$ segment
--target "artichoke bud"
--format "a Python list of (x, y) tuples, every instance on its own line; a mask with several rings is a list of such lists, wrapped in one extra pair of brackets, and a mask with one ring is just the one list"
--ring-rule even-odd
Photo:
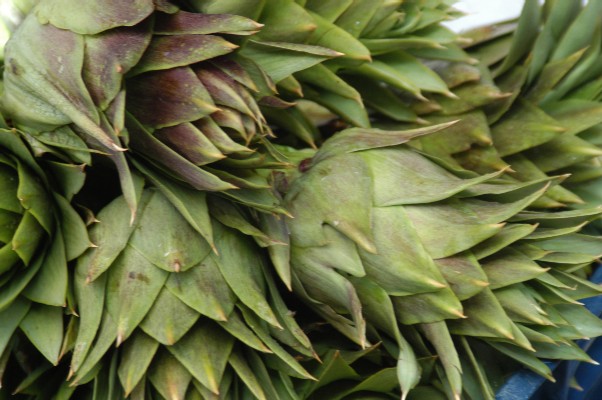
[[(551, 329), (545, 313), (558, 304), (576, 305), (574, 298), (595, 295), (602, 289), (557, 266), (563, 262), (591, 264), (602, 249), (587, 236), (579, 236), (578, 243), (592, 243), (578, 250), (592, 255), (552, 255), (545, 240), (575, 232), (598, 215), (600, 210), (546, 214), (524, 210), (564, 178), (544, 178), (527, 182), (510, 182), (500, 178), (503, 170), (484, 175), (456, 175), (441, 159), (429, 158), (406, 144), (410, 140), (421, 140), (431, 134), (444, 135), (449, 124), (409, 131), (386, 131), (355, 129), (339, 132), (329, 139), (288, 187), (284, 201), (294, 218), (286, 220), (290, 235), (290, 260), (293, 287), (311, 307), (343, 334), (362, 346), (379, 339), (373, 327), (395, 338), (397, 327), (418, 326), (442, 358), (441, 362), (455, 393), (462, 393), (462, 380), (451, 366), (460, 363), (442, 356), (454, 351), (451, 337), (473, 337), (489, 343), (503, 353), (540, 351), (537, 343), (530, 341), (536, 334), (525, 335), (524, 323), (540, 332)], [(506, 294), (509, 290), (520, 291), (532, 306), (533, 315), (529, 320), (513, 298)], [(378, 304), (389, 304), (386, 317), (375, 311), (373, 297), (378, 292), (382, 298)], [(583, 286), (578, 293), (571, 293), (569, 281)], [(404, 392), (417, 383), (399, 380)], [(555, 247), (561, 253), (571, 249)], [(588, 330), (599, 325), (593, 321)], [(565, 337), (579, 335), (574, 332)]]
[[(451, 52), (460, 60), (470, 59), (456, 44), (458, 37), (439, 23), (454, 12), (447, 4), (409, 4), (402, 2), (344, 3), (328, 2), (324, 4), (313, 2), (301, 5), (292, 0), (270, 0), (249, 10), (249, 4), (228, 3), (223, 4), (201, 1), (191, 2), (192, 6), (205, 12), (225, 12), (251, 16), (266, 26), (252, 40), (242, 44), (241, 54), (256, 60), (277, 84), (280, 92), (291, 100), (301, 98), (307, 100), (289, 109), (267, 110), (266, 115), (269, 121), (282, 129), (283, 134), (289, 134), (313, 147), (321, 140), (320, 134), (313, 124), (331, 120), (343, 121), (351, 126), (370, 127), (369, 112), (376, 112), (385, 115), (395, 121), (408, 122), (424, 122), (409, 108), (409, 103), (417, 100), (424, 101), (426, 93), (437, 93), (449, 97), (455, 97), (443, 81), (421, 60), (447, 58)], [(275, 57), (276, 50), (287, 55)], [(330, 54), (317, 49), (330, 49)], [(437, 16), (423, 19), (423, 15)], [(400, 99), (399, 92), (403, 93), (404, 99)]]
[[(263, 25), (238, 15), (191, 13), (182, 10), (168, 2), (140, 1), (125, 5), (88, 2), (76, 5), (81, 18), (77, 23), (65, 14), (69, 2), (40, 2), (11, 38), (6, 51), (5, 87), (3, 105), (13, 124), (29, 131), (33, 142), (75, 162), (90, 162), (89, 151), (104, 153), (112, 159), (119, 173), (122, 189), (132, 213), (137, 209), (133, 179), (128, 160), (131, 156), (199, 190), (219, 191), (240, 188), (239, 193), (232, 195), (237, 201), (268, 211), (278, 211), (262, 168), (282, 167), (286, 162), (264, 141), (271, 133), (256, 103), (256, 92), (268, 78), (260, 73), (252, 77), (229, 55), (238, 47), (222, 36), (251, 35)], [(232, 177), (242, 168), (244, 178)], [(125, 155), (126, 146), (132, 150)]]
[[(91, 249), (78, 260), (75, 278), (75, 294), (79, 310), (79, 327), (71, 363), (72, 384), (85, 386), (88, 374), (96, 372), (95, 368), (106, 353), (117, 351), (122, 355), (118, 367), (121, 386), (126, 396), (147, 380), (160, 394), (164, 391), (166, 367), (171, 365), (176, 376), (187, 377), (182, 384), (185, 393), (192, 375), (199, 387), (189, 386), (206, 394), (226, 391), (239, 380), (258, 379), (261, 371), (272, 371), (276, 364), (290, 372), (291, 376), (310, 377), (294, 357), (298, 353), (312, 357), (311, 346), (286, 307), (271, 276), (265, 259), (251, 239), (240, 232), (249, 232), (249, 227), (228, 212), (217, 219), (210, 217), (206, 193), (164, 182), (160, 189), (148, 188), (142, 192), (135, 221), (130, 225), (127, 217), (129, 213), (124, 197), (117, 198), (97, 215), (99, 222), (91, 228), (90, 235), (98, 247)], [(181, 204), (184, 194), (191, 204), (186, 216), (172, 204)], [(247, 363), (252, 361), (260, 372), (249, 370)], [(215, 244), (209, 242), (206, 237), (215, 238)], [(109, 350), (115, 342), (118, 350)], [(144, 377), (146, 370), (154, 371)]]
[[(461, 117), (468, 125), (452, 139), (454, 143), (425, 140), (423, 150), (470, 170), (480, 173), (491, 171), (506, 163), (512, 167), (506, 179), (525, 181), (561, 174), (579, 174), (600, 156), (600, 145), (595, 133), (601, 121), (600, 115), (598, 71), (596, 64), (597, 51), (579, 44), (591, 40), (593, 48), (598, 48), (600, 23), (590, 16), (600, 10), (599, 6), (573, 3), (546, 12), (538, 2), (528, 2), (514, 28), (508, 24), (501, 24), (490, 29), (477, 29), (466, 34), (474, 40), (464, 49), (480, 62), (474, 66), (463, 63), (440, 63), (435, 69), (460, 99), (433, 97), (440, 109), (427, 115), (428, 107), (421, 105), (422, 117), (432, 123), (439, 123), (446, 118), (455, 119)], [(568, 182), (547, 192), (534, 206), (544, 208), (580, 207), (585, 200), (597, 205), (601, 197), (581, 188), (588, 184), (570, 184)], [(479, 131), (489, 136), (490, 143), (476, 141), (474, 134)], [(588, 174), (577, 179), (594, 184), (597, 176)], [(579, 27), (587, 22), (593, 27), (586, 33), (579, 32)], [(463, 150), (454, 146), (462, 143), (471, 147)], [(480, 122), (474, 118), (479, 113), (482, 117)]]
[(3, 323), (7, 328), (0, 344), (0, 352), (4, 352), (12, 335), (18, 335), (15, 331), (18, 326), (39, 352), (53, 365), (59, 361), (63, 332), (63, 307), (68, 306), (68, 262), (76, 258), (91, 246), (83, 220), (70, 203), (72, 196), (81, 189), (84, 179), (82, 167), (46, 160), (36, 160), (22, 138), (14, 132), (2, 129), (0, 133), (0, 193), (0, 298), (0, 312)]
[[(415, 137), (444, 128), (440, 126), (416, 131), (396, 132), (357, 130), (344, 131), (334, 136), (313, 158), (311, 167), (290, 185), (285, 202), (295, 218), (288, 220), (291, 236), (293, 271), (297, 270), (302, 282), (306, 270), (335, 270), (345, 276), (365, 277), (377, 283), (391, 296), (410, 296), (443, 293), (455, 298), (435, 261), (462, 253), (501, 230), (500, 223), (526, 204), (499, 204), (499, 212), (488, 215), (478, 202), (456, 198), (459, 193), (494, 178), (497, 174), (469, 179), (458, 178), (410, 148), (400, 145)], [(450, 306), (445, 315), (452, 317), (462, 316), (461, 306), (456, 298), (456, 306)]]
[[(9, 152), (3, 153), (2, 163), (3, 195), (4, 200), (2, 205), (3, 219), (3, 232), (2, 236), (4, 260), (3, 267), (8, 269), (20, 260), (27, 267), (36, 253), (43, 244), (54, 231), (56, 222), (52, 213), (44, 205), (52, 202), (51, 198), (45, 188), (40, 178), (33, 173), (27, 163), (22, 161)], [(6, 138), (20, 146), (22, 150), (29, 151), (14, 134), (4, 131), (2, 134), (4, 143)]]

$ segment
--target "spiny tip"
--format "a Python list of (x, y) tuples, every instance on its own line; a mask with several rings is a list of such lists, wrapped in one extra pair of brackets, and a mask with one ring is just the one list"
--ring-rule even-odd
[(218, 396), (219, 396), (219, 388), (215, 385), (217, 385), (217, 382), (213, 379), (211, 383), (212, 386), (216, 386), (211, 389), (210, 389), (212, 393)]
[(473, 43), (474, 41), (474, 39), (466, 37), (462, 37), (460, 36), (456, 38), (455, 42), (460, 45), (469, 45)]
[(427, 98), (419, 92), (415, 93), (414, 92), (414, 96), (421, 101), (425, 102), (429, 102), (429, 99)]
[(447, 287), (447, 284), (440, 282), (434, 279), (427, 279), (427, 283), (435, 288), (437, 288), (442, 289)]
[(484, 136), (484, 137), (479, 138), (480, 142), (481, 145), (486, 146), (491, 146), (493, 145), (493, 141), (491, 138), (487, 137)]
[(532, 317), (531, 320), (536, 323), (536, 324), (546, 326), (544, 325), (549, 325), (548, 321), (536, 317)]
[(501, 93), (497, 93), (492, 96), (494, 100), (495, 99), (504, 99), (512, 96), (514, 94), (511, 92), (506, 92), (508, 93), (499, 92)]
[(455, 100), (459, 100), (461, 98), (454, 93), (450, 91), (447, 91), (442, 94), (447, 97)]
[(119, 152), (123, 152), (127, 151), (127, 149), (116, 144), (117, 143), (112, 142), (110, 145), (110, 147), (111, 149)]

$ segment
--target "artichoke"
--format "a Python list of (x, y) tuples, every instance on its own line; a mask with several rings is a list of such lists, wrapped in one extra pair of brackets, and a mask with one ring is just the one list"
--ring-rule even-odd
[[(61, 349), (71, 352), (69, 385), (101, 384), (106, 377), (117, 378), (115, 369), (103, 369), (104, 360), (141, 356), (121, 363), (119, 378), (122, 384), (113, 394), (128, 395), (152, 382), (154, 392), (173, 398), (166, 374), (176, 373), (182, 396), (193, 376), (200, 396), (226, 395), (230, 384), (235, 392), (251, 391), (257, 398), (274, 398), (275, 390), (286, 390), (286, 374), (307, 378), (311, 377), (279, 343), (312, 358), (311, 346), (290, 315), (257, 249), (241, 233), (252, 235), (262, 247), (276, 242), (246, 221), (266, 218), (212, 196), (210, 218), (205, 192), (238, 189), (227, 195), (236, 202), (264, 211), (283, 212), (268, 183), (268, 173), (258, 170), (286, 165), (266, 139), (271, 134), (253, 97), (259, 86), (270, 87), (269, 78), (250, 60), (226, 56), (237, 47), (214, 33), (248, 35), (262, 26), (242, 16), (188, 13), (167, 2), (142, 1), (126, 5), (92, 2), (77, 4), (78, 18), (64, 12), (68, 4), (40, 1), (13, 36), (7, 48), (3, 105), (14, 125), (37, 153), (64, 161), (91, 164), (94, 156), (94, 171), (102, 170), (102, 158), (91, 154), (109, 155), (118, 170), (123, 195), (98, 214), (99, 223), (90, 232), (96, 247), (79, 259), (74, 280), (74, 305), (80, 317), (71, 317)], [(152, 262), (132, 247), (141, 241), (157, 251), (169, 245), (171, 250), (152, 254)], [(131, 170), (131, 164), (161, 191), (147, 189), (140, 198), (140, 179)], [(149, 380), (142, 376), (157, 351), (159, 361), (153, 363)], [(176, 242), (167, 242), (159, 232), (170, 232)], [(126, 282), (139, 283), (143, 285), (124, 292)], [(337, 54), (322, 48), (321, 59)], [(114, 341), (126, 350), (109, 351)], [(64, 339), (62, 335), (52, 337), (52, 346)], [(135, 264), (140, 270), (119, 275)], [(277, 389), (270, 383), (274, 380), (285, 382)], [(20, 363), (25, 374), (32, 372), (26, 364)], [(256, 350), (273, 355), (248, 355)], [(63, 383), (58, 390), (73, 393)], [(167, 325), (165, 317), (179, 315)], [(178, 356), (169, 352), (180, 346)], [(281, 105), (269, 97), (267, 103)], [(205, 341), (213, 334), (214, 344)]]
[[(285, 248), (272, 253), (275, 264), (290, 261), (293, 289), (320, 315), (346, 336), (362, 346), (386, 340), (392, 343), (387, 349), (398, 362), (398, 379), (404, 398), (421, 380), (419, 358), (439, 356), (435, 367), (437, 386), (452, 398), (460, 398), (464, 390), (463, 381), (482, 373), (474, 354), (482, 342), (552, 380), (550, 371), (539, 358), (573, 358), (593, 362), (569, 340), (602, 334), (602, 322), (578, 304), (575, 299), (598, 295), (602, 289), (586, 280), (585, 270), (602, 252), (601, 239), (576, 233), (586, 223), (600, 216), (601, 209), (562, 212), (551, 214), (524, 211), (561, 178), (549, 178), (515, 184), (498, 178), (504, 171), (473, 177), (458, 176), (403, 143), (447, 127), (442, 125), (410, 131), (373, 131), (356, 128), (337, 133), (322, 146), (312, 158), (301, 163), (301, 172), (284, 182), (285, 204), (294, 217), (286, 221), (290, 234), (290, 254)], [(493, 390), (485, 377), (465, 386), (477, 398), (492, 398)], [(572, 317), (584, 314), (584, 325), (574, 324)], [(462, 376), (463, 364), (471, 371)]]
[[(593, 360), (571, 341), (602, 335), (602, 323), (577, 301), (602, 292), (586, 279), (594, 261), (602, 255), (601, 238), (583, 234), (580, 229), (601, 215), (596, 188), (576, 186), (599, 176), (599, 34), (578, 35), (583, 26), (591, 27), (602, 3), (594, 1), (582, 9), (578, 2), (547, 2), (542, 14), (536, 1), (528, 1), (518, 26), (502, 24), (491, 33), (473, 32), (471, 47), (461, 50), (462, 40), (439, 24), (455, 13), (448, 1), (293, 1), (137, 0), (132, 2), (40, 0), (10, 41), (6, 50), (2, 105), (14, 130), (0, 129), (0, 176), (6, 187), (0, 199), (0, 287), (0, 359), (0, 378), (6, 378), (0, 397), (9, 391), (36, 398), (303, 399), (333, 398), (492, 399), (500, 380), (521, 365), (553, 380), (545, 359)], [(583, 209), (555, 212), (532, 211), (581, 202), (576, 192), (591, 200)], [(284, 144), (308, 143), (313, 149), (298, 150), (272, 144), (273, 128)], [(89, 234), (73, 203), (92, 208)], [(123, 194), (100, 194), (101, 183), (118, 186)], [(294, 318), (288, 304), (300, 305), (304, 303), (301, 318)], [(398, 130), (427, 123), (434, 125), (416, 130)], [(275, 274), (297, 298), (280, 288)], [(348, 125), (357, 127), (321, 139)], [(390, 131), (367, 129), (371, 124)], [(564, 37), (557, 24), (568, 27)], [(593, 37), (589, 50), (581, 49)]]
[[(74, 313), (73, 293), (69, 285), (68, 262), (76, 258), (91, 246), (84, 221), (69, 202), (83, 184), (85, 177), (82, 167), (49, 160), (35, 160), (30, 147), (14, 132), (2, 127), (0, 131), (0, 178), (1, 182), (0, 211), (0, 317), (2, 324), (0, 335), (0, 357), (4, 362), (25, 343), (38, 350), (31, 353), (43, 356), (39, 362), (48, 365), (56, 365), (66, 350), (62, 347), (64, 313)], [(5, 371), (2, 367), (0, 374), (0, 380)]]
[[(211, 15), (186, 12), (168, 1), (156, 2), (149, 0), (117, 5), (109, 1), (66, 2), (40, 1), (14, 34), (6, 47), (3, 105), (13, 125), (28, 132), (27, 139), (36, 147), (69, 161), (90, 164), (90, 151), (109, 155), (117, 169), (123, 193), (132, 211), (136, 209), (133, 179), (128, 159), (164, 173), (198, 190), (224, 191), (235, 201), (266, 211), (282, 212), (270, 191), (264, 168), (281, 167), (286, 163), (266, 140), (272, 134), (256, 104), (255, 92), (271, 85), (265, 73), (250, 60), (244, 60), (245, 68), (229, 55), (238, 47), (222, 36), (250, 35), (262, 26), (247, 18), (235, 15)], [(323, 49), (318, 62), (337, 53)], [(271, 104), (282, 104), (272, 99)]]
[[(53, 393), (62, 398), (91, 398), (101, 395), (110, 400), (127, 397), (142, 399), (158, 397), (173, 399), (190, 398), (238, 398), (251, 395), (259, 399), (288, 398), (293, 378), (312, 378), (296, 358), (314, 358), (312, 346), (296, 322), (281, 296), (265, 258), (252, 238), (241, 233), (253, 228), (232, 205), (218, 198), (207, 199), (207, 195), (172, 182), (158, 180), (159, 187), (142, 188), (143, 182), (136, 178), (136, 190), (139, 208), (133, 224), (129, 223), (129, 209), (123, 196), (116, 198), (98, 213), (90, 230), (90, 238), (96, 244), (79, 258), (72, 277), (74, 312), (65, 328), (60, 324), (60, 336), (47, 337), (45, 343), (57, 344), (69, 357), (57, 368), (50, 369), (48, 363), (35, 364), (19, 362), (9, 370), (9, 388), (23, 394)], [(199, 231), (198, 225), (211, 223), (216, 245), (212, 247)], [(191, 224), (173, 204), (175, 198), (186, 201), (186, 209), (198, 224)], [(50, 318), (51, 313), (43, 309), (42, 317)]]
[[(574, 0), (555, 7), (551, 1), (542, 6), (536, 1), (527, 1), (518, 23), (505, 23), (490, 27), (486, 27), (464, 34), (473, 41), (465, 50), (481, 63), (474, 65), (463, 63), (440, 63), (435, 67), (459, 100), (430, 95), (430, 105), (416, 104), (416, 108), (422, 110), (421, 117), (432, 123), (461, 119), (454, 135), (440, 135), (426, 138), (416, 146), (426, 152), (443, 159), (454, 168), (463, 168), (481, 173), (487, 173), (510, 166), (506, 179), (517, 182), (543, 178), (549, 175), (571, 175), (564, 183), (553, 188), (532, 206), (542, 208), (558, 208), (583, 204), (584, 200), (589, 202), (585, 207), (600, 205), (597, 187), (589, 187), (600, 174), (600, 128), (602, 109), (599, 100), (599, 64), (595, 60), (599, 57), (600, 39), (594, 27), (597, 23), (594, 16), (600, 14), (600, 2), (591, 1), (586, 5)], [(399, 129), (401, 125), (384, 122), (380, 127)], [(587, 33), (582, 32), (584, 26), (589, 26)]]
[[(202, 398), (248, 390), (258, 398), (272, 398), (275, 389), (270, 380), (279, 380), (279, 373), (308, 378), (309, 374), (299, 365), (293, 354), (313, 355), (309, 342), (288, 311), (265, 260), (253, 240), (218, 220), (243, 230), (249, 225), (222, 201), (214, 198), (208, 208), (205, 194), (168, 182), (163, 184), (161, 191), (151, 188), (142, 190), (136, 220), (130, 226), (127, 206), (123, 197), (116, 198), (97, 215), (99, 222), (92, 227), (89, 235), (97, 246), (80, 257), (75, 271), (74, 286), (78, 313), (77, 336), (72, 338), (71, 385), (84, 384), (105, 368), (110, 358), (119, 357), (118, 365), (108, 373), (121, 383), (120, 396), (139, 395), (145, 390), (158, 393), (165, 398), (184, 398), (185, 393), (196, 392)], [(214, 249), (172, 204), (173, 196), (186, 200), (188, 209), (199, 223), (211, 222), (216, 245)], [(209, 215), (219, 215), (212, 207), (230, 211), (227, 217), (216, 219)], [(115, 342), (118, 347), (117, 354), (109, 349)]]
[[(425, 2), (379, 1), (366, 0), (345, 2), (335, 1), (314, 1), (272, 0), (251, 3), (227, 1), (195, 0), (189, 2), (195, 10), (210, 13), (231, 13), (248, 16), (266, 25), (260, 32), (241, 44), (240, 54), (256, 61), (276, 83), (284, 99), (296, 102), (301, 99), (297, 106), (284, 109), (263, 109), (269, 121), (280, 128), (278, 136), (294, 143), (286, 134), (291, 133), (303, 142), (315, 146), (321, 141), (320, 132), (314, 124), (326, 122), (330, 119), (341, 120), (353, 126), (370, 127), (369, 114), (365, 106), (401, 121), (420, 121), (406, 103), (393, 94), (398, 92), (411, 99), (424, 99), (423, 93), (438, 93), (452, 95), (443, 81), (424, 63), (424, 59), (448, 58), (464, 60), (470, 59), (455, 43), (461, 39), (439, 23), (457, 14), (446, 1)], [(338, 57), (294, 72), (289, 61), (298, 45), (322, 46), (339, 52)], [(308, 58), (298, 57), (296, 63), (308, 62)], [(277, 50), (283, 55), (275, 60), (274, 54)]]

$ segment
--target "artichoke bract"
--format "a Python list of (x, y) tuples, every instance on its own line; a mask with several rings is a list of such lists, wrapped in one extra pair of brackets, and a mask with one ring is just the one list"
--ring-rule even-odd
[[(185, 196), (198, 219), (202, 217), (206, 193), (168, 183), (169, 189), (145, 188), (139, 195), (139, 208), (133, 224), (129, 224), (129, 210), (123, 195), (112, 201), (97, 216), (98, 222), (90, 229), (90, 238), (98, 245), (79, 258), (75, 272), (74, 285), (78, 314), (76, 335), (71, 338), (70, 386), (82, 385), (83, 394), (92, 378), (98, 384), (108, 377), (121, 384), (113, 386), (115, 399), (130, 395), (136, 398), (150, 398), (152, 392), (167, 398), (182, 398), (191, 391), (202, 398), (249, 392), (259, 399), (286, 398), (275, 394), (284, 389), (290, 377), (311, 378), (294, 356), (313, 357), (313, 351), (306, 336), (296, 323), (280, 295), (265, 258), (251, 238), (209, 216), (206, 207), (203, 215), (212, 222), (215, 248), (190, 224), (164, 194)], [(104, 363), (113, 358), (117, 364), (114, 368)], [(234, 226), (235, 215), (231, 215), (227, 222)]]
[(225, 39), (223, 35), (250, 35), (262, 26), (247, 18), (234, 15), (211, 15), (185, 12), (169, 2), (154, 2), (149, 0), (120, 4), (110, 1), (62, 2), (40, 1), (14, 34), (6, 46), (3, 105), (13, 125), (29, 132), (27, 140), (72, 162), (91, 163), (89, 150), (108, 155), (117, 168), (123, 193), (132, 211), (136, 209), (133, 180), (125, 151), (127, 147), (137, 160), (199, 190), (226, 191), (234, 200), (265, 211), (280, 211), (263, 174), (256, 173), (258, 169), (284, 165), (283, 161), (264, 138), (271, 134), (253, 96), (259, 84), (267, 85), (260, 69), (256, 68), (254, 77), (228, 56), (238, 46)]
[[(294, 217), (286, 221), (290, 234), (290, 254), (286, 248), (272, 254), (276, 263), (290, 259), (293, 289), (320, 315), (346, 336), (363, 347), (387, 337), (395, 343), (388, 348), (398, 363), (399, 384), (404, 398), (421, 379), (419, 359), (436, 356), (440, 358), (435, 381), (448, 388), (451, 398), (460, 398), (463, 392), (463, 381), (472, 379), (480, 368), (472, 355), (472, 341), (476, 338), (550, 379), (550, 371), (537, 357), (593, 361), (567, 340), (602, 334), (602, 323), (574, 300), (599, 294), (602, 288), (585, 280), (584, 270), (602, 253), (601, 239), (575, 233), (586, 223), (600, 216), (600, 209), (573, 211), (551, 214), (523, 211), (562, 178), (548, 178), (517, 184), (499, 178), (504, 170), (485, 175), (465, 177), (459, 176), (404, 143), (446, 128), (447, 124), (408, 131), (381, 131), (356, 128), (339, 132), (326, 142), (312, 158), (301, 163), (301, 173), (286, 186), (285, 204)], [(473, 379), (466, 387), (474, 393), (475, 384), (486, 398), (491, 398), (493, 391), (485, 379)], [(571, 313), (587, 315), (587, 323), (572, 325)], [(462, 376), (462, 364), (466, 361), (469, 371)], [(572, 251), (568, 242), (579, 243)], [(532, 310), (528, 312), (523, 309), (528, 303)], [(561, 318), (550, 321), (552, 314)]]
[(64, 307), (73, 312), (72, 292), (68, 287), (69, 277), (68, 262), (76, 258), (92, 245), (88, 237), (85, 223), (70, 203), (72, 196), (79, 191), (85, 179), (82, 167), (54, 161), (41, 161), (35, 160), (30, 148), (17, 133), (0, 127), (0, 317), (3, 327), (0, 337), (0, 352), (6, 359), (13, 351), (13, 347), (18, 345), (16, 337), (25, 334), (29, 340), (50, 363), (56, 364), (62, 353)]

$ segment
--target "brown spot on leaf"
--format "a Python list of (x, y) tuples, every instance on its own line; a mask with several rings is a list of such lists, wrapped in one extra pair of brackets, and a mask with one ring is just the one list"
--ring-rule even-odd
[(299, 165), (299, 170), (300, 172), (304, 172), (308, 171), (311, 167), (311, 163), (312, 159), (311, 158), (307, 158), (307, 159), (302, 160)]
[(132, 271), (128, 273), (128, 278), (133, 280), (134, 279), (141, 281), (145, 283), (149, 283), (150, 282), (149, 278), (145, 275), (141, 273), (137, 273)]

